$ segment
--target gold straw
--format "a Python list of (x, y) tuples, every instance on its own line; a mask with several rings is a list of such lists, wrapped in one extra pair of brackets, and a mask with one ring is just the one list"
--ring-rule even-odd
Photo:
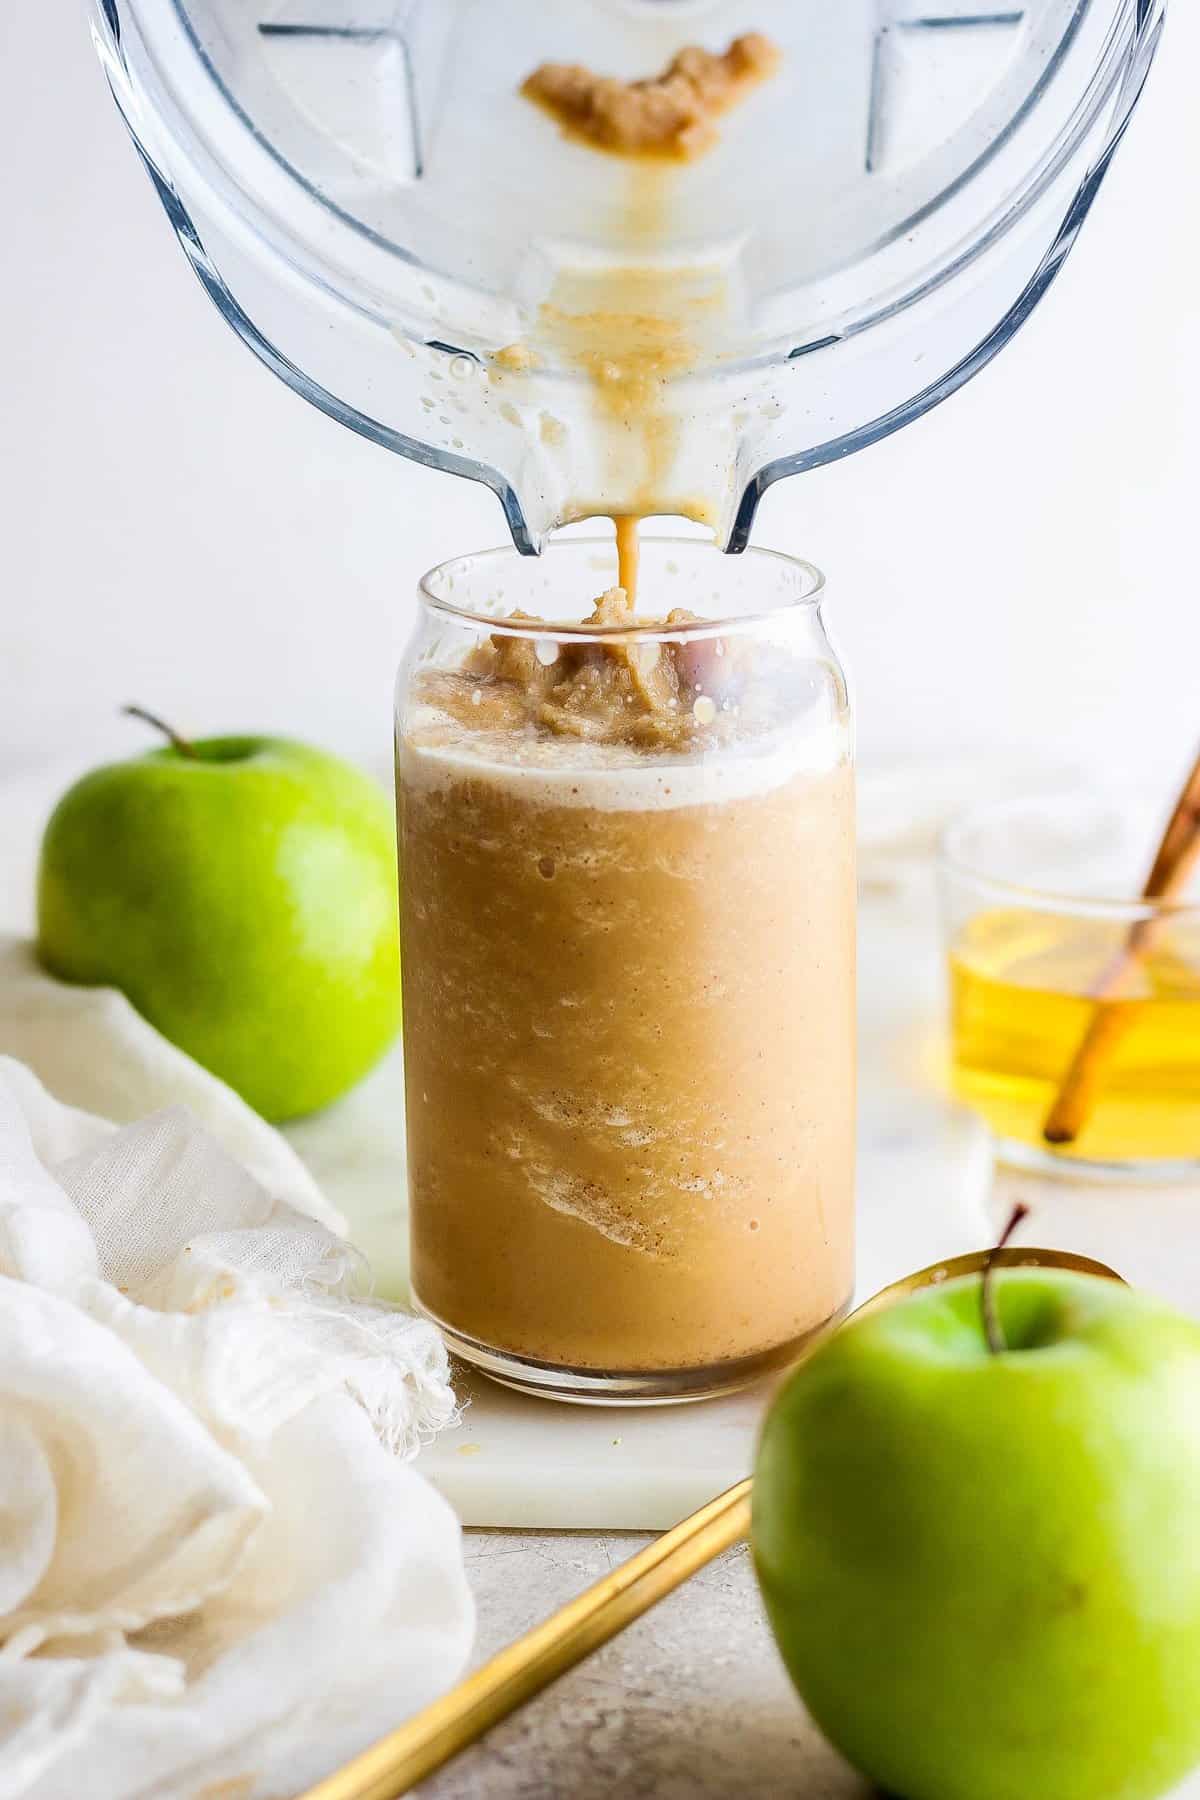
[(744, 1536), (749, 1528), (751, 1483), (748, 1477), (677, 1525), (505, 1649), (459, 1685), (312, 1789), (303, 1800), (388, 1800), (405, 1793), (497, 1723), (599, 1647), (714, 1557)]
[(1141, 1013), (1141, 1003), (1123, 998), (1126, 989), (1156, 947), (1171, 916), (1164, 908), (1171, 901), (1180, 899), (1200, 858), (1200, 760), (1198, 756), (1180, 793), (1143, 889), (1143, 900), (1158, 903), (1158, 910), (1132, 924), (1123, 947), (1111, 960), (1088, 994), (1096, 1004), (1080, 1041), (1043, 1122), (1042, 1135), (1052, 1146), (1071, 1144), (1079, 1137), (1097, 1104), (1115, 1052)]
[[(310, 1789), (300, 1800), (396, 1800), (581, 1661), (749, 1532), (752, 1482), (746, 1478), (700, 1508), (520, 1638), (432, 1704)], [(1068, 1252), (1008, 1247), (997, 1252), (972, 1253), (932, 1265), (884, 1288), (856, 1310), (862, 1314), (928, 1286), (982, 1270), (990, 1255), (996, 1266), (1051, 1266), (1120, 1280), (1108, 1265)]]

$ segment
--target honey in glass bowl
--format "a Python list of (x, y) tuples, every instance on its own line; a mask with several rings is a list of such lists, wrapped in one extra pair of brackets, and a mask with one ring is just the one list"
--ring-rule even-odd
[[(1161, 903), (1115, 898), (1110, 868), (1122, 834), (1109, 816), (1065, 798), (997, 806), (960, 820), (947, 834), (942, 867), (950, 999), (951, 1078), (955, 1093), (983, 1117), (1009, 1160), (1071, 1162), (1174, 1174), (1200, 1163), (1200, 897)], [(1070, 1143), (1048, 1142), (1044, 1127), (1078, 1051), (1101, 1012), (1107, 1038), (1089, 1104)], [(1122, 973), (1108, 997), (1098, 999), (1114, 969)], [(1140, 954), (1128, 956), (1132, 933), (1144, 934)]]

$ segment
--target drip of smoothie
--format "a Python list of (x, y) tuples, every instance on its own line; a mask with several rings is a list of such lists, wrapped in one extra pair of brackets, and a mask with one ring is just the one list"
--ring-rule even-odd
[(618, 564), (618, 585), (624, 592), (632, 609), (636, 607), (640, 552), (639, 536), (640, 516), (636, 514), (618, 515), (614, 518)]

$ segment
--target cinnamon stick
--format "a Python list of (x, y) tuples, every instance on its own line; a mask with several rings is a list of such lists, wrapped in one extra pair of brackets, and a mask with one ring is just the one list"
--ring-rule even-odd
[[(1083, 1129), (1095, 1105), (1111, 1059), (1140, 1010), (1135, 1004), (1120, 1004), (1120, 996), (1156, 943), (1167, 920), (1162, 912), (1132, 925), (1125, 943), (1089, 991), (1096, 1008), (1043, 1123), (1043, 1138), (1052, 1145), (1071, 1144)], [(1178, 799), (1142, 891), (1144, 901), (1165, 902), (1182, 893), (1200, 859), (1200, 760), (1198, 756)]]

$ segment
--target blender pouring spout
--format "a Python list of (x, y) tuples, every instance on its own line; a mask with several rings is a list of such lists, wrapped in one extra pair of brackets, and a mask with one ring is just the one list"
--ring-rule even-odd
[[(816, 44), (810, 10), (763, 4), (779, 59), (694, 160), (642, 163), (577, 142), (521, 93), (532, 71), (552, 57), (637, 81), (672, 63), (684, 29), (673, 9), (534, 4), (481, 9), (462, 0), (323, 0), (319, 31), (303, 7), (276, 8), (266, 21), (238, 0), (93, 0), (93, 31), (115, 97), (189, 262), (223, 318), (266, 367), (323, 413), (388, 450), (492, 488), (517, 549), (536, 555), (557, 526), (592, 514), (682, 514), (709, 526), (722, 549), (743, 550), (767, 486), (874, 444), (954, 393), (1011, 339), (1053, 281), (1089, 210), (1139, 95), (1161, 34), (1165, 0), (1032, 0), (1012, 12), (949, 7), (935, 18), (900, 0), (852, 0), (825, 18)], [(717, 0), (687, 26), (715, 52), (744, 21), (729, 0)]]

